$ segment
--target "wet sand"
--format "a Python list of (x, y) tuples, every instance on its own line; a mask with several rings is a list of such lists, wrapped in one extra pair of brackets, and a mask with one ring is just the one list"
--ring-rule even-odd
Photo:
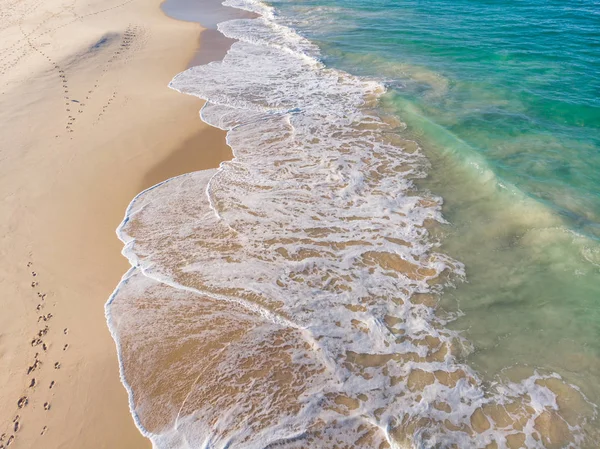
[(140, 435), (129, 412), (126, 392), (119, 380), (115, 346), (106, 325), (103, 306), (129, 264), (120, 254), (122, 245), (114, 233), (130, 200), (141, 190), (175, 175), (215, 166), (231, 156), (222, 131), (207, 127), (199, 119), (200, 100), (172, 91), (166, 86), (174, 75), (187, 67), (191, 59), (215, 58), (197, 52), (200, 26), (167, 18), (160, 10), (158, 1), (94, 1), (85, 5), (62, 0), (43, 2), (9, 0), (0, 7), (0, 209), (0, 284), (2, 292), (0, 322), (0, 428), (1, 446), (51, 448), (149, 448), (151, 443)]

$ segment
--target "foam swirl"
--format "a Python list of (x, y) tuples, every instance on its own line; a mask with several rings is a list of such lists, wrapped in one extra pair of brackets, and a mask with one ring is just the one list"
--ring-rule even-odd
[(503, 380), (488, 386), (456, 356), (469, 345), (436, 314), (436, 297), (443, 287), (464, 276), (464, 266), (437, 251), (426, 227), (441, 220), (441, 199), (416, 193), (411, 180), (424, 175), (427, 164), (415, 142), (399, 140), (392, 124), (373, 109), (384, 88), (381, 84), (322, 66), (315, 46), (279, 22), (273, 10), (257, 2), (237, 0), (234, 6), (262, 14), (260, 18), (229, 21), (218, 26), (222, 33), (237, 40), (223, 61), (192, 68), (174, 77), (171, 88), (208, 100), (200, 115), (208, 123), (226, 130), (235, 158), (216, 170), (194, 173), (169, 180), (139, 195), (132, 203), (119, 232), (133, 269), (119, 286), (108, 306), (111, 326), (119, 345), (124, 377), (132, 395), (132, 408), (141, 428), (159, 448), (200, 447), (465, 447), (574, 447), (584, 440), (583, 424), (596, 413), (577, 389), (564, 383), (556, 374), (535, 373), (515, 382)]

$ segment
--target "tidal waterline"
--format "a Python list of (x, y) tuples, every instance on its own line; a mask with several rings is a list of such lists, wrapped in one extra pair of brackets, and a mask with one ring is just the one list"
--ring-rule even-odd
[[(159, 447), (596, 447), (595, 408), (576, 391), (580, 388), (595, 402), (594, 347), (589, 352), (585, 340), (590, 334), (567, 335), (585, 324), (573, 312), (579, 309), (564, 298), (573, 291), (570, 274), (585, 278), (591, 288), (578, 290), (566, 299), (593, 294), (596, 255), (593, 236), (557, 206), (551, 207), (495, 170), (493, 161), (456, 130), (430, 112), (455, 93), (457, 79), (434, 68), (378, 55), (373, 48), (364, 55), (337, 51), (335, 39), (319, 41), (325, 53), (293, 30), (296, 27), (322, 37), (328, 33), (354, 46), (379, 44), (357, 38), (361, 32), (351, 20), (365, 20), (363, 29), (370, 30), (369, 20), (386, 21), (392, 31), (395, 5), (344, 3), (343, 8), (304, 3), (282, 7), (283, 13), (253, 0), (228, 0), (228, 5), (255, 12), (260, 16), (251, 20), (232, 20), (219, 24), (219, 31), (236, 40), (223, 61), (196, 67), (176, 76), (170, 87), (208, 101), (200, 116), (206, 122), (226, 130), (235, 158), (217, 169), (171, 179), (136, 196), (119, 231), (132, 266), (106, 307), (138, 425)], [(445, 112), (460, 122), (460, 107)], [(447, 198), (441, 218), (439, 194)], [(462, 282), (466, 262), (467, 282)]]
[(469, 362), (491, 380), (510, 367), (557, 372), (581, 388), (597, 404), (600, 399), (600, 249), (600, 47), (600, 2), (587, 0), (567, 1), (432, 1), (299, 1), (272, 1), (308, 37), (320, 45), (325, 63), (353, 73), (385, 80), (389, 91), (382, 101), (382, 109), (398, 116), (407, 126), (398, 133), (418, 141), (431, 164), (428, 178), (417, 185), (445, 198), (443, 212), (449, 224), (436, 229), (442, 251), (466, 264), (467, 281), (442, 294), (441, 305), (458, 318), (448, 326), (461, 330), (473, 346), (464, 352)]

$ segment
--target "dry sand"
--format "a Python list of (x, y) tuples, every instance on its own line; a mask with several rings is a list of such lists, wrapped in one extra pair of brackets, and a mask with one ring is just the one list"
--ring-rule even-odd
[[(222, 132), (202, 124), (197, 115), (202, 102), (166, 88), (172, 76), (184, 69), (192, 56), (198, 61), (216, 57), (214, 51), (207, 55), (195, 54), (200, 26), (164, 17), (156, 0), (95, 0), (85, 3), (78, 0), (0, 0), (0, 435), (6, 433), (1, 447), (15, 434), (11, 448), (149, 448), (151, 443), (139, 434), (129, 413), (126, 392), (119, 380), (115, 347), (106, 325), (103, 305), (128, 267), (115, 231), (130, 200), (141, 190), (174, 175), (214, 166), (231, 157)], [(18, 400), (25, 396), (28, 404), (19, 409)], [(13, 421), (18, 414), (18, 431)]]

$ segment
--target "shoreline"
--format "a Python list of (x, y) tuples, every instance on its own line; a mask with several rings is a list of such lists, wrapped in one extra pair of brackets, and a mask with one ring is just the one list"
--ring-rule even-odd
[[(411, 182), (421, 174), (417, 142), (384, 137), (396, 131), (361, 110), (368, 97), (386, 89), (336, 69), (306, 64), (308, 42), (268, 9), (261, 20), (222, 24), (222, 33), (240, 40), (222, 63), (193, 68), (174, 78), (172, 87), (210, 102), (201, 115), (209, 122), (229, 129), (228, 139), (237, 156), (236, 162), (223, 164), (220, 170), (194, 174), (143, 193), (132, 203), (121, 234), (135, 269), (115, 292), (109, 305), (110, 324), (119, 343), (123, 371), (140, 427), (148, 431), (157, 447), (174, 447), (236, 441), (262, 447), (300, 441), (309, 445), (355, 432), (357, 447), (402, 444), (469, 444), (474, 438), (483, 448), (500, 441), (513, 448), (535, 439), (555, 446), (584, 438), (584, 427), (565, 428), (564, 423), (577, 413), (583, 426), (592, 415), (578, 389), (553, 374), (520, 371), (519, 377), (501, 379), (493, 390), (462, 357), (469, 344), (436, 313), (443, 280), (462, 280), (466, 270), (461, 262), (436, 251), (437, 244), (428, 238), (434, 222), (443, 223), (441, 198), (415, 191)], [(349, 125), (337, 115), (338, 111), (358, 111)], [(354, 207), (371, 206), (366, 214), (355, 214)], [(337, 416), (333, 411), (349, 424), (338, 427)], [(348, 85), (362, 95), (348, 95)], [(505, 431), (518, 426), (519, 436)], [(251, 0), (247, 10), (260, 8)], [(554, 397), (559, 405), (542, 401)], [(307, 331), (296, 336), (296, 327)], [(474, 401), (456, 400), (464, 395)]]
[[(575, 384), (549, 373), (511, 372), (492, 390), (473, 362), (457, 354), (465, 348), (458, 330), (432, 319), (439, 304), (431, 288), (445, 271), (464, 276), (463, 259), (428, 249), (428, 236), (422, 233), (443, 209), (436, 198), (412, 196), (401, 175), (414, 161), (402, 151), (422, 138), (373, 147), (368, 120), (344, 128), (336, 112), (361, 110), (362, 102), (335, 100), (344, 79), (362, 93), (370, 91), (349, 74), (329, 68), (303, 83), (280, 86), (314, 72), (302, 64), (276, 65), (290, 55), (260, 61), (278, 51), (253, 52), (251, 44), (265, 36), (264, 28), (249, 26), (244, 36), (234, 25), (222, 32), (242, 41), (222, 64), (185, 69), (221, 59), (233, 41), (215, 29), (218, 1), (168, 0), (161, 4), (97, 2), (81, 8), (55, 0), (42, 7), (26, 0), (23, 15), (0, 30), (0, 132), (7, 145), (0, 149), (1, 239), (0, 281), (5, 291), (0, 327), (0, 377), (0, 449), (28, 447), (139, 448), (202, 445), (196, 421), (203, 416), (212, 441), (231, 441), (253, 428), (245, 423), (273, 423), (248, 438), (285, 434), (279, 423), (302, 416), (297, 424), (309, 445), (338, 424), (298, 410), (326, 410), (358, 423), (367, 415), (377, 418), (364, 423), (372, 440), (411, 444), (419, 428), (441, 427), (440, 437), (458, 431), (494, 437), (514, 448), (533, 438), (553, 446), (586, 437), (588, 419), (596, 419), (596, 410)], [(284, 121), (255, 120), (255, 109), (236, 108), (246, 102), (273, 105), (313, 100), (320, 108), (285, 109), (295, 139), (289, 142)], [(241, 125), (226, 132), (208, 125), (198, 116), (204, 100), (211, 101), (204, 116), (209, 123), (223, 124), (233, 108)], [(206, 13), (207, 28), (168, 14), (166, 4), (192, 19)], [(314, 265), (328, 272), (299, 271), (299, 259), (318, 258)], [(345, 242), (366, 229), (375, 231), (376, 252), (368, 237)], [(352, 215), (351, 208), (364, 203), (372, 207), (364, 216)], [(367, 381), (378, 375), (390, 385), (375, 389)], [(298, 41), (282, 39), (284, 50), (293, 53)], [(324, 373), (347, 372), (342, 385)], [(366, 286), (378, 286), (377, 294), (354, 295)], [(374, 126), (373, 137), (383, 136), (389, 128)], [(465, 256), (472, 280), (477, 264)], [(494, 220), (505, 229), (519, 230), (515, 224)], [(393, 421), (406, 410), (412, 410), (409, 420)], [(245, 92), (249, 80), (264, 88)], [(239, 159), (203, 173), (232, 158), (233, 147)], [(509, 403), (513, 411), (502, 414), (497, 406)], [(527, 427), (518, 437), (505, 430)], [(461, 414), (460, 427), (446, 419)], [(341, 331), (351, 347), (339, 345)], [(453, 401), (462, 394), (476, 402)], [(306, 300), (299, 314), (295, 298)], [(306, 238), (296, 243), (293, 238), (306, 231)], [(348, 189), (349, 178), (361, 188)], [(316, 431), (304, 425), (314, 419)], [(539, 399), (555, 397), (554, 405)], [(333, 100), (319, 104), (316, 96)], [(244, 306), (233, 311), (231, 302)]]
[[(224, 132), (203, 123), (197, 116), (203, 102), (167, 88), (171, 78), (188, 67), (194, 56), (202, 55), (202, 28), (196, 23), (178, 21), (164, 14), (158, 1), (151, 4), (132, 2), (95, 2), (77, 11), (80, 21), (58, 16), (42, 21), (46, 11), (36, 9), (20, 18), (20, 26), (3, 29), (4, 47), (24, 54), (0, 76), (1, 88), (0, 132), (12, 145), (2, 152), (0, 189), (3, 193), (1, 234), (11, 237), (0, 242), (2, 283), (5, 293), (4, 316), (0, 318), (0, 361), (9, 368), (0, 373), (1, 434), (16, 435), (11, 447), (150, 448), (151, 444), (135, 426), (127, 404), (127, 394), (119, 378), (115, 347), (102, 308), (129, 265), (120, 252), (122, 245), (114, 233), (128, 204), (139, 192), (159, 182), (184, 173), (214, 167), (231, 156)], [(21, 42), (20, 30), (27, 32), (32, 49)], [(49, 10), (63, 7), (60, 0), (43, 5)], [(42, 331), (41, 344), (31, 347), (32, 337)], [(20, 409), (16, 403), (25, 396), (28, 403)], [(17, 414), (18, 430), (13, 431)]]

